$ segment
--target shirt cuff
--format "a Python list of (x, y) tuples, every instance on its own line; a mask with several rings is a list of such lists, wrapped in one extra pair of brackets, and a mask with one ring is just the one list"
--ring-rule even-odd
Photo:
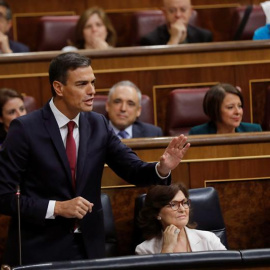
[(55, 205), (56, 201), (52, 200), (50, 200), (48, 205), (47, 212), (45, 218), (46, 219), (55, 219), (54, 212)]
[(159, 174), (157, 167), (160, 163), (159, 161), (158, 163), (156, 163), (155, 169), (157, 174), (160, 179), (166, 179), (170, 176), (171, 172), (171, 170), (168, 174), (168, 175), (164, 177)]

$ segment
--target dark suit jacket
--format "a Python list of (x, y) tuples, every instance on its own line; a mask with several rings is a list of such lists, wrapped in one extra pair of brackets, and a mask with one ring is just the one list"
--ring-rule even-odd
[[(189, 132), (189, 135), (208, 134), (216, 134), (217, 132), (216, 126), (213, 122), (209, 122), (207, 123), (193, 127)], [(263, 130), (259, 124), (253, 124), (249, 123), (241, 122), (239, 126), (239, 127), (236, 128), (236, 132), (258, 132)]]
[(159, 137), (163, 136), (163, 133), (161, 128), (151, 124), (142, 122), (140, 121), (135, 121), (132, 126), (133, 139), (134, 138), (153, 137)]
[(19, 42), (13, 41), (14, 40), (9, 40), (9, 44), (11, 49), (13, 52), (14, 53), (18, 53), (29, 52), (29, 48), (25, 45)]
[(67, 219), (59, 216), (54, 219), (45, 219), (49, 200), (69, 200), (80, 195), (94, 204), (93, 211), (85, 216), (80, 224), (83, 238), (88, 258), (98, 258), (104, 256), (104, 239), (103, 212), (100, 199), (102, 174), (105, 163), (109, 165), (119, 176), (130, 183), (143, 186), (153, 184), (170, 184), (170, 178), (164, 181), (157, 176), (155, 170), (155, 163), (146, 163), (141, 161), (134, 152), (120, 141), (108, 124), (104, 116), (93, 112), (80, 114), (79, 124), (80, 140), (77, 162), (76, 185), (76, 192), (72, 187), (71, 173), (64, 146), (57, 123), (48, 103), (44, 108), (14, 120), (9, 129), (8, 135), (0, 151), (0, 213), (13, 216), (8, 237), (7, 251), (4, 263), (13, 265), (17, 263), (16, 259), (18, 242), (17, 237), (16, 185), (20, 184), (21, 192), (21, 221), (22, 255), (23, 264), (27, 264), (66, 260), (70, 260), (70, 248), (72, 244), (74, 224), (74, 219)]
[[(145, 46), (152, 45), (166, 45), (170, 38), (170, 35), (166, 24), (165, 24), (158, 27), (153, 31), (141, 39), (140, 44), (141, 45)], [(212, 40), (212, 33), (208, 30), (197, 27), (190, 25), (188, 25), (187, 30), (187, 43), (192, 43), (211, 42)]]

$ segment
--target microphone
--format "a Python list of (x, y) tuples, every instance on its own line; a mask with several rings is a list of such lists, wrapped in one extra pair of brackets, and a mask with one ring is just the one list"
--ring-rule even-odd
[(19, 250), (19, 263), (20, 267), (22, 265), (22, 261), (21, 246), (21, 232), (20, 211), (20, 187), (18, 184), (16, 193), (17, 199), (17, 205), (18, 221), (18, 240), (19, 246), (18, 244)]

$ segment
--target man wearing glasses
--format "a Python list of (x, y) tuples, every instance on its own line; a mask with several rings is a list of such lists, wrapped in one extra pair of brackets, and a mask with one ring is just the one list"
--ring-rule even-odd
[(10, 31), (12, 24), (12, 14), (11, 10), (9, 6), (5, 1), (1, 0), (0, 1), (0, 54), (14, 53), (29, 52), (29, 48), (25, 45), (21, 43), (10, 40), (8, 36), (8, 32)]

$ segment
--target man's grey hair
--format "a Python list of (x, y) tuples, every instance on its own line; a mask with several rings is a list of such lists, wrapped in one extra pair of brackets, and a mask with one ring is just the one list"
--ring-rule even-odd
[(112, 101), (111, 100), (111, 97), (117, 87), (122, 86), (126, 86), (131, 87), (135, 89), (138, 95), (139, 101), (139, 105), (141, 105), (142, 94), (140, 90), (135, 84), (128, 80), (124, 80), (126, 81), (121, 81), (113, 85), (110, 90), (108, 94), (108, 102)]

